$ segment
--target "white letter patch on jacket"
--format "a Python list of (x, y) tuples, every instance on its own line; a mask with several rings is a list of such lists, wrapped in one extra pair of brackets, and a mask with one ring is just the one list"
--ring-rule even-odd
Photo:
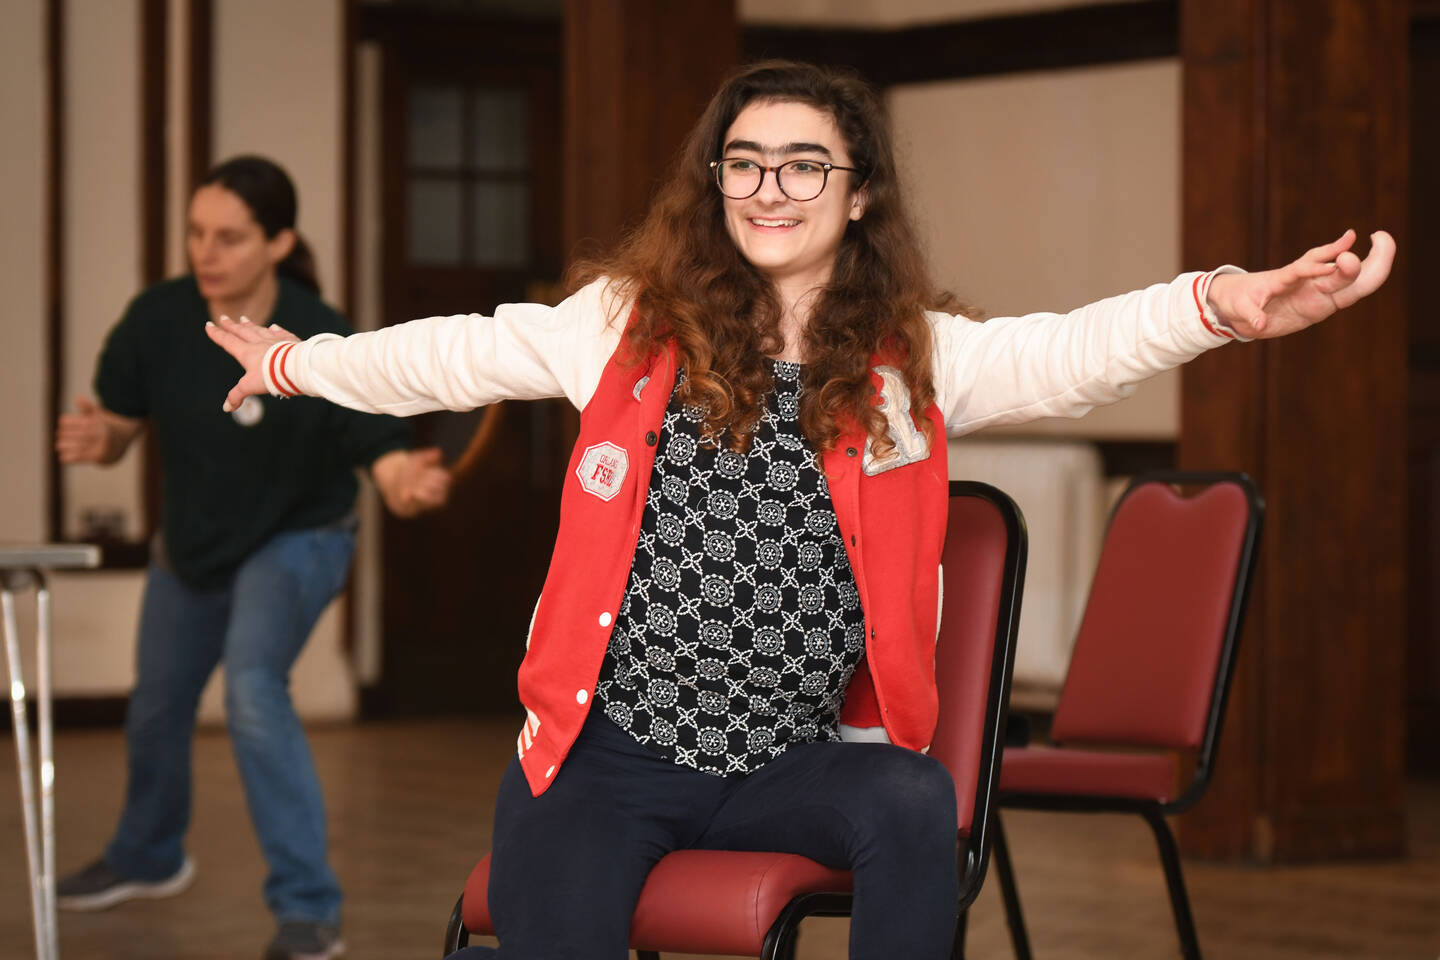
[(887, 422), (887, 433), (894, 446), (890, 454), (883, 459), (877, 459), (873, 453), (871, 440), (867, 438), (862, 470), (869, 477), (909, 464), (925, 460), (930, 454), (929, 442), (924, 434), (916, 428), (911, 416), (909, 391), (899, 371), (891, 366), (883, 365), (873, 368), (882, 380), (878, 409), (885, 415)]
[(610, 442), (603, 442), (586, 448), (576, 472), (583, 489), (605, 501), (613, 499), (619, 492), (628, 468), (628, 455), (624, 449)]

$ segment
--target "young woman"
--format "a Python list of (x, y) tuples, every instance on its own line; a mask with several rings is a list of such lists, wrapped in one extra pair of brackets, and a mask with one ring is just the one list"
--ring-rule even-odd
[(321, 301), (309, 254), (295, 232), (296, 196), (286, 172), (263, 157), (236, 157), (211, 170), (190, 201), (186, 247), (193, 273), (142, 291), (110, 334), (99, 360), (95, 383), (99, 405), (83, 397), (59, 422), (55, 445), (63, 463), (114, 463), (150, 421), (160, 446), (164, 496), (161, 526), (153, 545), (139, 628), (136, 683), (127, 712), (128, 789), (119, 825), (102, 858), (58, 884), (57, 905), (70, 909), (101, 909), (128, 899), (176, 894), (190, 883), (195, 868), (182, 847), (190, 812), (192, 737), (199, 695), (218, 662), (226, 665), (226, 718), (255, 828), (270, 869), (264, 893), (279, 926), (268, 959), (337, 954), (341, 891), (328, 863), (324, 806), (309, 749), (289, 694), (289, 672), (319, 616), (346, 581), (354, 546), (355, 467), (368, 467), (391, 511), (405, 517), (444, 503), (449, 481), (435, 451), (408, 452), (409, 429), (394, 418), (355, 413), (315, 399), (286, 403), (254, 396), (226, 414), (210, 401), (233, 377), (231, 360), (204, 337), (205, 324), (224, 315), (248, 316), (255, 327), (304, 335), (349, 333), (345, 320)]
[(224, 401), (227, 410), (253, 394), (316, 394), (355, 408), (403, 415), (518, 398), (566, 395), (581, 411), (580, 433), (566, 478), (558, 540), (518, 681), (527, 715), (497, 803), (489, 902), (504, 958), (624, 957), (631, 912), (647, 872), (664, 853), (682, 847), (788, 850), (855, 871), (851, 957), (946, 957), (956, 921), (955, 801), (949, 774), (925, 754), (937, 717), (933, 651), (946, 494), (945, 436), (1044, 416), (1073, 415), (1126, 395), (1138, 381), (1231, 340), (1289, 334), (1374, 291), (1387, 276), (1394, 243), (1379, 233), (1365, 262), (1350, 253), (1351, 233), (1275, 272), (1194, 274), (1070, 312), (975, 322), (942, 311), (903, 211), (882, 104), (864, 84), (813, 66), (772, 62), (744, 68), (720, 89), (696, 127), (646, 220), (610, 260), (580, 267), (581, 288), (560, 306), (502, 305), (493, 316), (431, 318), (363, 336), (310, 338), (223, 321), (209, 331), (246, 371)]

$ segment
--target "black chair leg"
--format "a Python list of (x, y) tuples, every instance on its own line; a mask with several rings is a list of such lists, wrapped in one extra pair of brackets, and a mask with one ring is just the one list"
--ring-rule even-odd
[(445, 937), (444, 950), (442, 956), (446, 956), (468, 945), (468, 931), (463, 924), (463, 892), (457, 900), (448, 923)]
[(767, 934), (761, 948), (760, 960), (794, 960), (798, 941), (800, 916), (789, 916), (784, 912)]
[(647, 951), (637, 950), (636, 953), (637, 960), (660, 960), (660, 953), (653, 951)]
[(1017, 960), (1031, 960), (1031, 952), (1008, 849), (1001, 818), (997, 812), (993, 819), (994, 835), (993, 857), (1000, 883), (1003, 900), (1014, 953)]
[(1200, 960), (1201, 956), (1195, 927), (1183, 878), (1178, 850), (1171, 831), (1162, 813), (1155, 809), (1148, 809), (1141, 812), (1155, 836), (1164, 870), (1182, 955), (1187, 960)]
[(957, 919), (955, 936), (952, 942), (951, 960), (964, 960), (965, 943), (968, 924), (968, 910), (961, 910)]

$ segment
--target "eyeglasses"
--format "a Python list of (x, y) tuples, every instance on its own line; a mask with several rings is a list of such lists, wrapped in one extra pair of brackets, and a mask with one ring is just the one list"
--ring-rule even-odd
[(860, 172), (858, 168), (837, 165), (810, 159), (796, 159), (774, 166), (764, 166), (747, 158), (727, 158), (709, 162), (717, 184), (724, 197), (737, 200), (750, 198), (760, 190), (766, 172), (773, 172), (779, 190), (792, 200), (799, 202), (813, 200), (821, 194), (827, 185), (829, 173), (833, 170)]

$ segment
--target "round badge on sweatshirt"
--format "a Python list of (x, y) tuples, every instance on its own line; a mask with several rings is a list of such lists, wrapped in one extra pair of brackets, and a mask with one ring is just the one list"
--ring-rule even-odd
[(258, 396), (252, 395), (246, 397), (239, 406), (231, 414), (235, 421), (243, 427), (253, 427), (263, 419), (265, 411), (264, 404)]

